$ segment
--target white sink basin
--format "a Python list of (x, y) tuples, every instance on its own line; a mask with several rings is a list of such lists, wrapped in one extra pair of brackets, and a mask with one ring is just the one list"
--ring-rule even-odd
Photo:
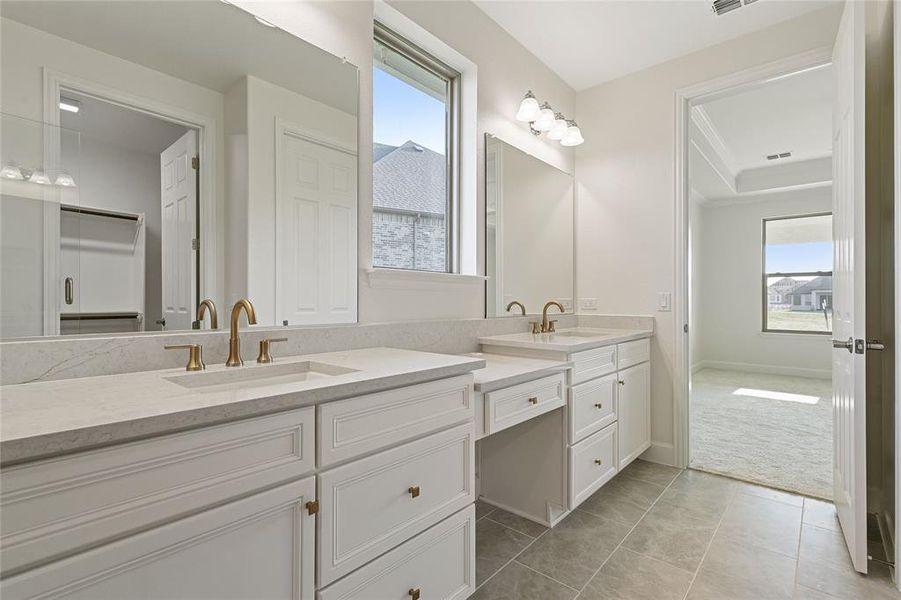
[(355, 369), (311, 361), (258, 365), (230, 368), (220, 371), (188, 373), (164, 378), (169, 381), (186, 388), (204, 392), (214, 392), (293, 383), (330, 377), (355, 372)]

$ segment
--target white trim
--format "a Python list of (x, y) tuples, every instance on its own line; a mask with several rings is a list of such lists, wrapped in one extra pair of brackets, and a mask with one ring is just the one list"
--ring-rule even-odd
[(401, 269), (371, 268), (365, 270), (368, 284), (370, 288), (380, 288), (414, 290), (445, 289), (449, 286), (474, 286), (483, 285), (488, 277), (481, 275), (462, 274), (441, 272), (419, 271)]
[(736, 162), (717, 129), (703, 106), (693, 106), (691, 113), (692, 120), (725, 167), (734, 181), (735, 177), (739, 170), (736, 166)]
[(650, 446), (639, 458), (646, 461), (669, 466), (675, 466), (675, 459), (674, 444), (663, 442), (652, 442)]
[(675, 206), (674, 259), (675, 289), (673, 302), (674, 314), (673, 322), (675, 339), (673, 371), (673, 447), (674, 465), (687, 468), (689, 461), (689, 423), (688, 390), (690, 375), (688, 335), (683, 332), (683, 326), (689, 323), (688, 239), (690, 188), (688, 168), (691, 105), (729, 95), (739, 90), (753, 89), (770, 81), (795, 73), (821, 67), (831, 62), (832, 48), (824, 47), (754, 67), (680, 89), (675, 92), (675, 149), (674, 166)]
[(478, 154), (478, 69), (475, 63), (388, 4), (383, 0), (374, 0), (374, 19), (460, 73), (459, 124), (459, 159), (458, 163), (459, 203), (459, 273), (473, 275), (479, 273), (478, 256), (478, 188), (477, 184)]
[[(894, 371), (895, 390), (894, 427), (895, 484), (894, 497), (894, 526), (895, 560), (897, 565), (897, 544), (901, 537), (901, 519), (898, 514), (901, 510), (901, 453), (901, 355), (896, 346), (901, 337), (901, 279), (898, 275), (898, 270), (901, 265), (901, 0), (895, 0), (893, 4), (894, 36), (894, 184), (894, 252), (895, 280), (894, 301), (895, 341), (894, 356), (895, 360)], [(901, 591), (901, 577), (896, 577), (896, 585)]]
[[(215, 119), (149, 98), (132, 94), (97, 82), (44, 67), (43, 71), (44, 83), (44, 122), (59, 127), (59, 100), (61, 89), (66, 88), (98, 99), (195, 129), (198, 135), (197, 151), (200, 158), (201, 193), (199, 202), (201, 214), (196, 216), (200, 221), (202, 251), (200, 256), (201, 280), (201, 290), (196, 290), (199, 297), (222, 298), (224, 283), (218, 275), (219, 248), (224, 248), (225, 225), (224, 220), (224, 207), (217, 204), (216, 174), (218, 170), (216, 141), (218, 130)], [(45, 155), (59, 162), (59, 146), (53, 128), (45, 128), (45, 149), (52, 152)]]
[(785, 366), (710, 360), (703, 360), (696, 363), (692, 366), (692, 374), (703, 369), (714, 369), (754, 373), (790, 376), (830, 380), (832, 373), (830, 369), (817, 369)]

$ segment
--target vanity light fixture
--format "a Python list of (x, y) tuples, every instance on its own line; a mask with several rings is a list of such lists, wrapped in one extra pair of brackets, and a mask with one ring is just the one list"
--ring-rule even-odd
[(61, 172), (56, 178), (55, 185), (62, 187), (77, 187), (75, 181), (73, 177), (67, 173)]
[(548, 102), (540, 104), (531, 90), (529, 89), (522, 100), (515, 116), (516, 120), (529, 123), (530, 132), (539, 137), (542, 133), (547, 133), (548, 139), (559, 141), (564, 147), (576, 146), (584, 143), (584, 139), (579, 128), (573, 120), (569, 120), (561, 113), (555, 112)]
[(33, 183), (44, 185), (51, 185), (51, 180), (42, 170), (36, 170), (32, 172), (28, 178), (28, 182)]
[(10, 162), (2, 167), (0, 170), (0, 178), (10, 180), (24, 180), (24, 177), (21, 171), (14, 163)]
[(78, 113), (80, 109), (80, 104), (78, 101), (63, 97), (60, 97), (59, 106), (60, 110), (61, 110), (73, 113)]

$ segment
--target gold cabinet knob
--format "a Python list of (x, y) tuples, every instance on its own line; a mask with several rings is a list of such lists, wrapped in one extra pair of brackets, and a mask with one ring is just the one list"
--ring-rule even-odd
[(278, 342), (287, 342), (286, 336), (281, 338), (266, 338), (261, 340), (259, 344), (259, 353), (256, 362), (261, 364), (265, 364), (273, 362), (273, 357), (271, 356), (270, 349), (271, 343)]
[(595, 464), (599, 466), (603, 464), (602, 460), (600, 459), (596, 459), (594, 460)]
[(603, 409), (603, 404), (600, 403), (596, 403), (594, 404), (595, 408), (599, 409)]
[(528, 400), (529, 403), (533, 405), (537, 405), (539, 401), (537, 397), (529, 397)]
[(197, 371), (205, 369), (205, 365), (202, 359), (202, 345), (198, 344), (183, 344), (179, 345), (167, 345), (163, 347), (168, 350), (173, 349), (189, 349), (189, 357), (188, 362), (185, 368), (186, 371)]
[(419, 497), (420, 493), (420, 486), (416, 485), (418, 486), (411, 486), (408, 488), (408, 492), (412, 498), (416, 498)]
[(411, 600), (419, 600), (420, 598), (420, 592), (421, 594), (420, 588), (412, 588), (408, 590), (408, 595), (410, 596)]

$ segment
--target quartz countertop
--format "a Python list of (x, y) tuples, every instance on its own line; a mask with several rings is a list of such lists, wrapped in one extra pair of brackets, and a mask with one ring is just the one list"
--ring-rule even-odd
[(554, 333), (532, 334), (528, 332), (495, 336), (481, 337), (479, 341), (483, 348), (490, 347), (543, 350), (570, 353), (653, 336), (653, 330), (631, 329), (596, 329), (580, 327), (581, 328), (560, 330)]
[(381, 347), (279, 358), (271, 365), (246, 364), (241, 370), (252, 375), (249, 369), (270, 369), (275, 366), (308, 361), (330, 367), (338, 374), (298, 381), (286, 376), (235, 387), (227, 385), (192, 386), (188, 378), (219, 372), (234, 371), (221, 365), (210, 366), (204, 371), (189, 374), (182, 368), (4, 386), (0, 387), (0, 462), (4, 465), (259, 415), (460, 375), (485, 367), (485, 361), (477, 357), (448, 355)]
[(473, 372), (475, 377), (475, 391), (488, 392), (525, 382), (563, 371), (572, 367), (572, 362), (566, 361), (550, 360), (486, 353), (472, 353), (465, 356), (482, 359), (485, 361), (486, 366)]

